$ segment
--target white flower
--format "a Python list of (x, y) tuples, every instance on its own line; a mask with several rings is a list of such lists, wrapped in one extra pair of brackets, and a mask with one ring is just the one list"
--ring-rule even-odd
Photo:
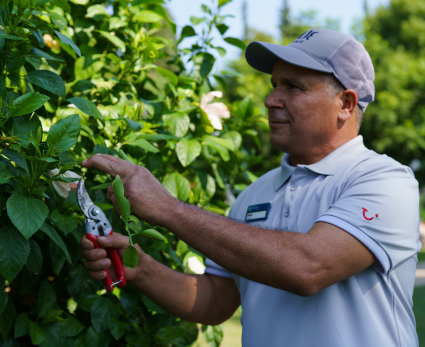
[[(66, 198), (67, 198), (71, 189), (77, 189), (78, 182), (69, 183), (56, 181), (53, 181), (52, 184), (56, 191), (61, 197)], [(71, 171), (67, 171), (61, 176), (65, 177), (76, 178), (82, 178), (79, 175)], [(51, 177), (55, 176), (59, 173), (59, 169), (55, 169), (48, 172), (50, 176)]]
[(188, 266), (191, 271), (196, 274), (203, 274), (205, 269), (205, 267), (196, 256), (194, 256), (188, 258)]
[(212, 103), (210, 104), (214, 97), (221, 98), (223, 93), (220, 91), (214, 91), (207, 94), (203, 94), (201, 98), (200, 108), (206, 113), (213, 127), (218, 130), (222, 130), (222, 124), (220, 118), (229, 118), (230, 114), (229, 110), (225, 104), (220, 102)]

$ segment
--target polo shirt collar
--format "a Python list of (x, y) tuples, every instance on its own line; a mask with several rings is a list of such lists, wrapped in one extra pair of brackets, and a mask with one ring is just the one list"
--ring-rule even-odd
[[(323, 175), (333, 175), (342, 168), (346, 166), (352, 159), (367, 152), (369, 150), (363, 145), (363, 136), (359, 135), (358, 136), (339, 147), (318, 162), (310, 165), (297, 165), (297, 167), (304, 167), (316, 173)], [(282, 156), (281, 163), (281, 168), (275, 177), (274, 184), (275, 191), (277, 191), (287, 180), (294, 172), (295, 168), (289, 164), (290, 158), (290, 154), (286, 153)]]
[(274, 186), (276, 192), (288, 179), (292, 174), (295, 169), (295, 167), (294, 167), (289, 164), (290, 156), (287, 152), (282, 156), (281, 161), (281, 168), (277, 173), (274, 180)]

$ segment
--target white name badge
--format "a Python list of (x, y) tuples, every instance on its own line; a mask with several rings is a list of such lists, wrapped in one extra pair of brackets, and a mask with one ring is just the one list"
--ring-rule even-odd
[(268, 215), (271, 205), (270, 203), (262, 203), (264, 204), (253, 205), (249, 206), (247, 210), (245, 221), (251, 221), (266, 220), (268, 217)]

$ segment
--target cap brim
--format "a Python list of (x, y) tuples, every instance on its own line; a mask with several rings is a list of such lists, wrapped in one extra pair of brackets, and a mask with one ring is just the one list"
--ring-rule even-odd
[(308, 54), (298, 49), (287, 46), (280, 45), (257, 41), (253, 41), (247, 46), (245, 54), (248, 64), (259, 71), (270, 74), (272, 73), (274, 65), (279, 58), (291, 64), (309, 69), (329, 73), (333, 72)]

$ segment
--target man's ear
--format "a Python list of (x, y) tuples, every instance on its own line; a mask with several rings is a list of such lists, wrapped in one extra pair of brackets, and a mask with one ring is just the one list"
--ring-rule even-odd
[(339, 120), (344, 122), (348, 120), (351, 116), (355, 115), (358, 99), (357, 95), (355, 91), (351, 89), (348, 89), (343, 92), (342, 93), (340, 97), (342, 102), (341, 108), (339, 114)]

